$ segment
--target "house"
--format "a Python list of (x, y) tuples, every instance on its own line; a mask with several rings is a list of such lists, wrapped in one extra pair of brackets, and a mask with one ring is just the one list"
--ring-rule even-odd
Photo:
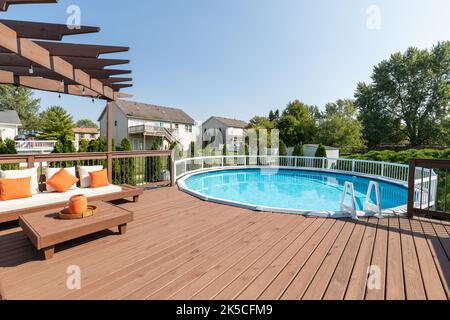
[[(190, 116), (180, 109), (160, 106), (142, 103), (120, 100), (112, 102), (113, 137), (117, 146), (126, 137), (131, 143), (133, 150), (150, 150), (155, 143), (159, 144), (160, 149), (169, 149), (173, 143), (177, 143), (182, 146), (184, 150), (188, 150), (191, 142), (196, 140), (197, 128), (195, 121)], [(99, 119), (101, 136), (106, 136), (107, 130), (107, 114), (105, 108)]]
[(1, 111), (0, 114), (0, 137), (3, 141), (7, 139), (9, 139), (14, 140), (17, 135), (18, 137), (19, 131), (20, 126), (21, 128), (21, 122), (19, 117), (16, 111)]
[(97, 139), (100, 137), (100, 130), (97, 128), (74, 128), (72, 130), (74, 134), (74, 141), (77, 142), (84, 139), (89, 141)]
[(226, 144), (228, 152), (235, 152), (239, 151), (241, 147), (245, 142), (245, 130), (248, 126), (247, 122), (239, 120), (226, 118), (222, 117), (211, 117), (206, 121), (202, 124), (203, 140), (204, 146), (211, 144), (216, 147), (220, 148)]
[(218, 148), (222, 148), (226, 143), (228, 152), (235, 152), (239, 151), (241, 147), (245, 142), (245, 130), (248, 126), (247, 122), (241, 120), (233, 119), (222, 117), (217, 117), (213, 116), (206, 121), (202, 124), (203, 136), (203, 142), (204, 146), (211, 144)]

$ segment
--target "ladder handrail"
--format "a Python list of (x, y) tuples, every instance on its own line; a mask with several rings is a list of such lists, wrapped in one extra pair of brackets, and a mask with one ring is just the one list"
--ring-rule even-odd
[[(341, 211), (347, 212), (351, 214), (353, 219), (358, 220), (357, 211), (357, 209), (355, 197), (355, 193), (354, 184), (350, 182), (345, 182), (344, 186), (343, 195), (341, 202)], [(348, 193), (348, 189), (350, 189), (351, 193), (351, 207), (345, 204), (345, 202), (347, 198)]]
[[(370, 182), (367, 195), (364, 204), (364, 211), (368, 211), (376, 213), (375, 217), (381, 218), (383, 217), (382, 213), (380, 192), (379, 183), (374, 181), (370, 181)], [(371, 199), (372, 193), (375, 188), (376, 199), (376, 203), (375, 205), (371, 203)]]

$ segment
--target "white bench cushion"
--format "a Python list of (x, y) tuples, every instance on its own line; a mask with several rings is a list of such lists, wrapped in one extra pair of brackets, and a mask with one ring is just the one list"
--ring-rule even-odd
[(68, 202), (72, 196), (82, 194), (88, 197), (100, 196), (119, 192), (123, 191), (121, 187), (114, 185), (109, 186), (95, 189), (91, 189), (85, 188), (84, 189), (78, 188), (74, 190), (71, 190), (65, 193), (52, 193), (46, 192), (37, 194), (32, 196), (31, 198), (15, 200), (5, 201), (0, 201), (0, 214), (3, 213), (18, 210), (51, 204), (54, 204), (62, 202)]

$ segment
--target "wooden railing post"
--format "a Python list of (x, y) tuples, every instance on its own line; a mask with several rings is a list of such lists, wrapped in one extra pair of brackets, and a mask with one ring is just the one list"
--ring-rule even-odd
[(28, 156), (27, 159), (27, 165), (28, 169), (31, 169), (35, 167), (35, 157), (33, 156)]
[(107, 104), (107, 160), (108, 174), (108, 178), (111, 184), (113, 181), (113, 163), (112, 159), (113, 145), (113, 126), (112, 107), (112, 103), (110, 100)]
[(414, 216), (415, 191), (415, 177), (416, 165), (416, 161), (415, 159), (411, 159), (409, 165), (408, 189), (408, 199), (407, 214), (408, 218), (412, 219)]

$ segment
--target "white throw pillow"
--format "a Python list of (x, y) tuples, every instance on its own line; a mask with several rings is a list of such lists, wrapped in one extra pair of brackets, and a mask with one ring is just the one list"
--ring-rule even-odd
[(37, 168), (30, 168), (32, 169), (20, 170), (15, 170), (1, 171), (0, 169), (0, 178), (5, 179), (15, 179), (26, 178), (31, 177), (31, 181), (30, 186), (32, 195), (33, 194), (37, 194), (39, 193), (39, 189), (38, 178)]
[(91, 179), (89, 173), (91, 172), (95, 172), (100, 171), (104, 169), (103, 166), (80, 166), (79, 168), (78, 166), (78, 171), (80, 180), (80, 184), (81, 188), (90, 188), (91, 186)]
[[(59, 172), (62, 168), (46, 168), (45, 171), (46, 181), (49, 181), (53, 176)], [(75, 177), (76, 177), (76, 171), (75, 167), (71, 167), (69, 168), (64, 168), (69, 174)], [(52, 187), (50, 185), (46, 184), (46, 188), (48, 192), (56, 192), (56, 190)], [(77, 188), (77, 184), (75, 184), (69, 189), (72, 190), (73, 190)]]

